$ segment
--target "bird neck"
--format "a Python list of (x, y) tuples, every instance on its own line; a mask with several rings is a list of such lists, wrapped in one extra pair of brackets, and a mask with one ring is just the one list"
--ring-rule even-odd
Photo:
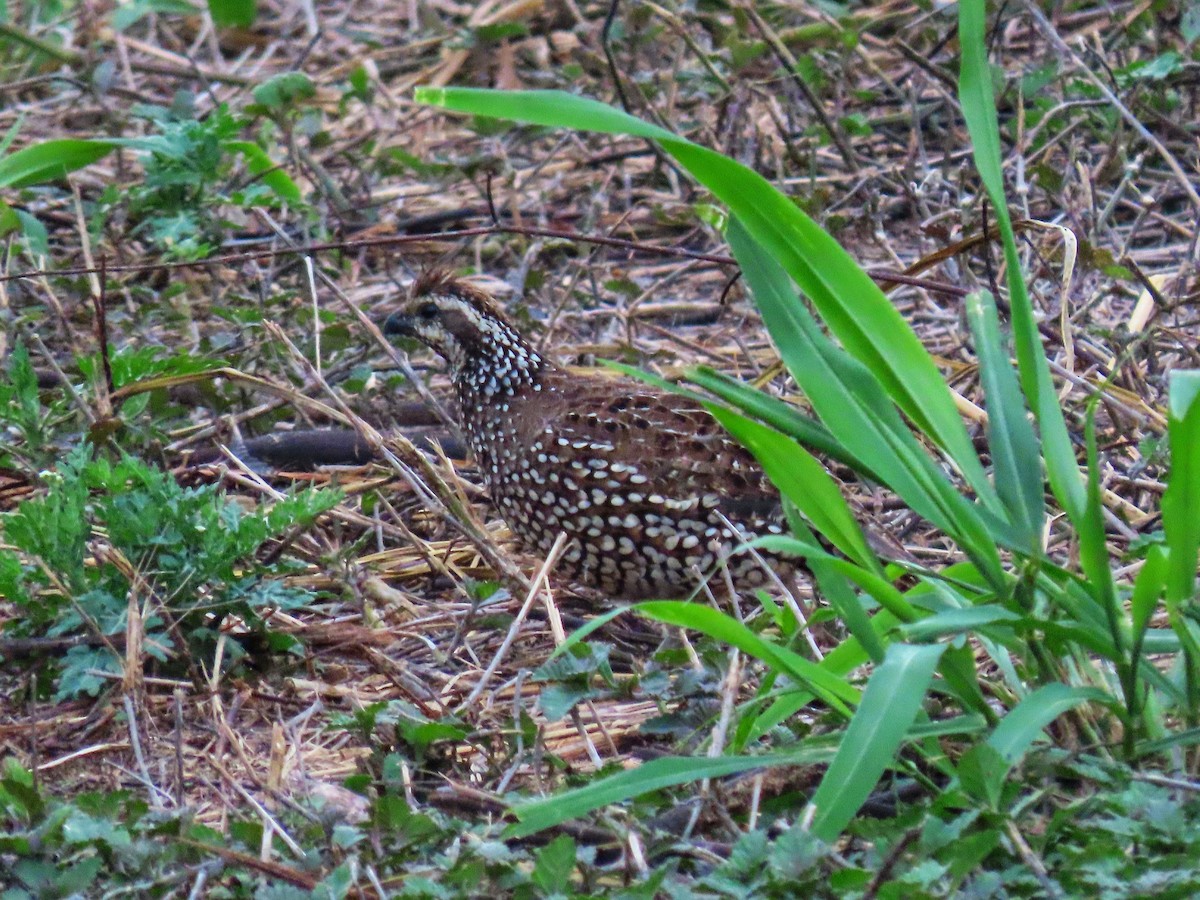
[(519, 334), (505, 323), (495, 322), (494, 327), (477, 345), (465, 348), (460, 363), (456, 366), (455, 381), (461, 394), (487, 399), (513, 396), (530, 389), (539, 390), (542, 374), (553, 366), (521, 338)]

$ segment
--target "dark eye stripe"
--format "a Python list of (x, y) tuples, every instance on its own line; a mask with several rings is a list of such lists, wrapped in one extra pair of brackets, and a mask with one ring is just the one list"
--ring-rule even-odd
[(419, 308), (418, 313), (423, 319), (431, 319), (436, 318), (439, 312), (439, 309), (436, 303), (429, 302), (424, 304)]

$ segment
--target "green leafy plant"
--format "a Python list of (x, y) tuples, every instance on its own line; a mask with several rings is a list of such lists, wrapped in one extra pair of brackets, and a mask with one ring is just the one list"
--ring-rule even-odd
[(218, 26), (248, 28), (253, 25), (257, 16), (257, 0), (208, 0), (208, 7), (214, 21)]
[[(125, 138), (112, 142), (139, 151), (146, 172), (143, 182), (128, 195), (128, 211), (137, 223), (133, 231), (145, 234), (169, 256), (184, 259), (202, 259), (218, 245), (229, 226), (227, 209), (259, 205), (274, 206), (283, 201), (297, 206), (302, 200), (298, 186), (283, 170), (277, 167), (259, 144), (238, 137), (254, 120), (233, 114), (226, 105), (219, 106), (202, 118), (196, 118), (186, 101), (171, 109), (143, 105), (136, 110), (156, 127), (158, 133), (139, 138)], [(121, 193), (111, 189), (101, 201), (101, 208), (111, 207), (123, 199)], [(237, 186), (235, 162), (241, 158), (250, 177)]]
[[(23, 611), (12, 627), (21, 634), (109, 636), (125, 631), (132, 601), (144, 620), (146, 652), (166, 669), (183, 669), (195, 655), (210, 652), (225, 619), (236, 615), (244, 627), (242, 641), (267, 639), (260, 613), (265, 608), (295, 608), (312, 601), (311, 592), (287, 586), (280, 578), (289, 568), (283, 563), (259, 564), (252, 556), (265, 541), (310, 522), (339, 500), (335, 491), (307, 491), (248, 512), (213, 485), (182, 488), (172, 476), (125, 455), (114, 464), (83, 445), (68, 453), (53, 472), (45, 474), (46, 491), (0, 520), (0, 531), (11, 550), (0, 551), (0, 592)], [(94, 672), (117, 672), (121, 660), (104, 644), (96, 647), (78, 646), (67, 652), (57, 679), (59, 696), (97, 692), (104, 682)], [(234, 638), (230, 649), (236, 662), (240, 642)]]
[[(1192, 745), (1195, 733), (1177, 727), (1200, 717), (1200, 634), (1187, 610), (1194, 597), (1200, 529), (1196, 521), (1200, 373), (1173, 373), (1169, 414), (1173, 472), (1163, 506), (1165, 541), (1152, 547), (1135, 582), (1117, 583), (1106, 543), (1097, 449), (1091, 424), (1082, 461), (1076, 455), (1025, 285), (1003, 191), (996, 109), (984, 41), (984, 5), (966, 1), (959, 6), (962, 59), (960, 94), (983, 186), (992, 202), (1003, 246), (1016, 366), (1011, 364), (993, 298), (983, 291), (966, 300), (989, 417), (987, 457), (976, 452), (932, 356), (879, 288), (822, 229), (757, 173), (719, 154), (597, 102), (557, 92), (502, 92), (457, 88), (419, 88), (418, 100), (468, 114), (641, 137), (655, 141), (730, 210), (727, 237), (784, 363), (816, 413), (815, 422), (781, 402), (700, 370), (694, 380), (722, 400), (709, 408), (757, 457), (797, 512), (793, 536), (764, 539), (762, 544), (803, 556), (847, 631), (843, 643), (816, 663), (795, 652), (791, 638), (762, 637), (724, 614), (695, 604), (643, 603), (637, 613), (704, 633), (763, 661), (767, 674), (757, 697), (742, 707), (742, 757), (660, 760), (551, 798), (517, 803), (515, 834), (525, 834), (649, 790), (758, 766), (816, 761), (814, 749), (773, 756), (753, 743), (804, 708), (828, 709), (840, 720), (831, 733), (835, 748), (811, 802), (809, 831), (827, 843), (843, 834), (886, 770), (909, 774), (927, 787), (961, 785), (963, 804), (1007, 822), (1002, 796), (1017, 765), (1036, 757), (1052, 721), (1067, 715), (1109, 765), (1127, 766), (1172, 746)], [(853, 515), (807, 447), (834, 457), (887, 488), (959, 547), (963, 560), (941, 570), (884, 564), (865, 542)], [(1078, 562), (1050, 556), (1042, 540), (1049, 513), (1046, 489), (1080, 550)], [(935, 691), (946, 713), (930, 722), (924, 702)], [(875, 666), (862, 691), (850, 676), (868, 661)], [(1149, 627), (1160, 602), (1165, 603), (1170, 629)], [(1148, 652), (1173, 656), (1173, 669), (1149, 663)], [(841, 555), (832, 555), (811, 536), (818, 531)], [(938, 740), (952, 736), (960, 749), (948, 755)], [(575, 636), (580, 639), (612, 617), (600, 617)], [(1116, 746), (1102, 737), (1115, 729), (1122, 735)]]
[(50, 423), (63, 412), (61, 403), (48, 415), (41, 402), (36, 374), (25, 345), (18, 343), (9, 356), (6, 377), (0, 380), (0, 423), (9, 431), (9, 438), (3, 442), (3, 453), (0, 458), (6, 464), (36, 469), (48, 460)]

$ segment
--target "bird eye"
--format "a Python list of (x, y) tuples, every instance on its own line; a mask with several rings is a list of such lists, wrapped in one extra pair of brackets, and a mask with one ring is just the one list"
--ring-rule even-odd
[(439, 312), (439, 308), (436, 303), (431, 302), (427, 302), (418, 309), (418, 315), (425, 320), (431, 320), (437, 317)]

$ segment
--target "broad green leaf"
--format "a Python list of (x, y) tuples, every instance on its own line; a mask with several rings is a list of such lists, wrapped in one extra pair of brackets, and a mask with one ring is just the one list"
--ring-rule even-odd
[(570, 877), (576, 865), (576, 848), (574, 840), (568, 834), (561, 834), (536, 853), (536, 861), (532, 874), (532, 881), (548, 896), (567, 896), (570, 883)]
[(894, 644), (889, 647), (883, 663), (872, 673), (855, 715), (847, 727), (837, 751), (812, 800), (815, 811), (810, 830), (827, 843), (834, 842), (869, 796), (885, 770), (892, 762), (920, 712), (934, 672), (945, 649), (944, 645), (920, 645)]
[[(803, 445), (844, 464), (874, 481), (881, 482), (866, 463), (854, 456), (832, 436), (822, 424), (784, 401), (708, 367), (700, 366), (687, 369), (684, 376), (694, 384), (705, 389), (735, 408), (795, 439)], [(684, 385), (670, 381), (646, 370), (611, 360), (600, 360), (602, 365), (675, 394), (689, 397), (701, 403), (712, 402), (711, 398)]]
[(301, 100), (310, 99), (316, 95), (316, 86), (304, 72), (284, 72), (270, 77), (260, 85), (254, 88), (252, 93), (256, 102), (272, 110), (278, 111), (286, 108)]
[(838, 614), (847, 629), (858, 641), (874, 663), (882, 662), (886, 653), (886, 645), (872, 626), (871, 618), (863, 607), (863, 603), (855, 593), (848, 578), (825, 558), (810, 557), (808, 562), (821, 594)]
[(867, 478), (878, 483), (883, 483), (868, 463), (851, 453), (818, 421), (806, 415), (788, 403), (720, 372), (703, 366), (687, 369), (685, 374), (688, 380), (710, 392), (729, 404), (798, 441), (803, 445), (831, 459), (842, 463)]
[(1130, 605), (1130, 612), (1133, 639), (1132, 654), (1134, 663), (1140, 654), (1142, 642), (1166, 582), (1168, 567), (1168, 555), (1161, 546), (1152, 546), (1148, 552), (1143, 566), (1135, 580)]
[(43, 258), (49, 256), (49, 236), (45, 227), (39, 219), (24, 210), (16, 209), (15, 213), (20, 222), (22, 232), (28, 249), (31, 255), (36, 258)]
[[(703, 632), (740, 648), (802, 684), (809, 684), (812, 690), (800, 690), (794, 693), (795, 710), (801, 708), (818, 695), (838, 709), (845, 711), (844, 701), (850, 704), (857, 703), (859, 693), (845, 683), (843, 676), (869, 660), (856, 638), (847, 639), (816, 665), (787, 649), (768, 643), (734, 620), (715, 610), (692, 603), (672, 601), (649, 601), (628, 607), (618, 608), (596, 617), (570, 635), (547, 660), (556, 658), (619, 615), (629, 611), (641, 611), (658, 620)], [(885, 610), (872, 617), (872, 626), (880, 636), (895, 626), (896, 620)], [(840, 560), (834, 561), (849, 566), (853, 564)]]
[(1009, 767), (1020, 761), (1034, 741), (1040, 736), (1044, 728), (1065, 712), (1087, 701), (1106, 702), (1112, 698), (1103, 692), (1095, 689), (1070, 687), (1063, 684), (1055, 683), (1041, 687), (1023, 699), (1004, 718), (989, 737), (987, 743), (996, 751)]
[(1055, 496), (1074, 523), (1083, 515), (1086, 502), (1082, 479), (1039, 335), (1037, 324), (1023, 278), (1023, 273), (1004, 193), (999, 133), (992, 78), (986, 50), (986, 5), (984, 0), (963, 0), (958, 4), (961, 59), (959, 94), (962, 111), (972, 140), (975, 163), (992, 205), (1003, 245), (1014, 341), (1022, 387), (1040, 426), (1048, 478)]
[(758, 756), (748, 755), (709, 758), (669, 757), (649, 761), (635, 768), (604, 778), (599, 778), (582, 787), (538, 800), (514, 804), (510, 809), (520, 821), (506, 829), (505, 836), (511, 838), (526, 836), (584, 815), (599, 808), (624, 801), (648, 792), (704, 779), (721, 777), (754, 769), (781, 766), (810, 765), (828, 760), (830, 752), (823, 748), (801, 747), (790, 752)]
[(1009, 770), (998, 752), (987, 743), (975, 743), (956, 761), (955, 772), (960, 786), (971, 796), (980, 801), (988, 808), (994, 811), (999, 807), (1003, 785)]
[(974, 336), (988, 415), (988, 446), (992, 457), (996, 490), (1008, 511), (1010, 521), (1018, 532), (1029, 556), (1041, 556), (1042, 528), (1045, 511), (1040, 447), (1026, 413), (1026, 406), (1000, 330), (994, 300), (989, 291), (972, 293), (966, 299), (967, 318)]
[(844, 680), (787, 648), (767, 641), (733, 618), (713, 608), (696, 603), (673, 601), (647, 601), (633, 605), (638, 612), (658, 621), (698, 631), (741, 650), (805, 686), (824, 701), (845, 714), (859, 699), (859, 692)]
[(7, 204), (0, 200), (0, 239), (21, 228), (21, 220), (17, 213)]
[(781, 267), (741, 227), (736, 216), (730, 223), (728, 238), (764, 318), (775, 337), (780, 354), (828, 429), (850, 452), (868, 461), (886, 486), (895, 491), (911, 508), (954, 538), (999, 589), (1005, 584), (995, 544), (1015, 540), (1010, 528), (996, 519), (984, 520), (980, 511), (961, 495), (918, 443), (870, 371), (823, 335), (810, 313), (795, 295)]
[[(747, 744), (764, 736), (773, 728), (789, 719), (812, 701), (813, 695), (811, 691), (801, 689), (783, 693), (773, 701), (768, 710), (758, 716), (744, 737)], [(845, 676), (871, 660), (862, 643), (857, 637), (852, 636), (828, 653), (818, 665), (824, 671), (838, 677)], [(874, 614), (870, 620), (870, 626), (879, 640), (893, 631), (898, 622), (897, 618), (885, 609)]]
[(911, 328), (874, 282), (829, 235), (759, 174), (722, 155), (596, 101), (557, 91), (498, 91), (464, 88), (418, 87), (417, 101), (473, 114), (551, 126), (633, 135), (656, 140), (738, 217), (749, 234), (779, 262), (814, 305), (843, 346), (873, 373), (887, 392), (920, 429), (948, 453), (983, 503), (999, 513), (999, 503), (978, 459), (942, 377)]
[(900, 632), (906, 640), (927, 641), (947, 636), (968, 633), (996, 625), (1011, 626), (1024, 621), (1020, 615), (996, 604), (990, 604), (981, 606), (946, 610), (912, 623), (906, 623), (900, 627)]
[(1100, 471), (1095, 432), (1095, 414), (1096, 402), (1089, 403), (1085, 429), (1085, 440), (1087, 460), (1087, 474), (1085, 492), (1086, 503), (1082, 513), (1074, 523), (1078, 532), (1080, 565), (1086, 577), (1088, 589), (1103, 610), (1111, 638), (1121, 663), (1127, 659), (1128, 634), (1125, 611), (1118, 600), (1110, 564), (1100, 484)]
[(225, 148), (241, 154), (251, 174), (265, 183), (282, 199), (293, 204), (299, 204), (302, 200), (301, 191), (285, 170), (273, 162), (263, 149), (252, 141), (225, 141)]
[(1161, 503), (1164, 533), (1170, 551), (1166, 583), (1167, 600), (1174, 605), (1194, 598), (1198, 550), (1200, 546), (1200, 371), (1177, 371), (1170, 375), (1168, 431), (1171, 455), (1171, 464), (1167, 488)]
[(214, 23), (219, 27), (233, 27), (248, 28), (254, 24), (257, 14), (257, 0), (208, 0), (208, 8)]
[(46, 141), (25, 148), (0, 159), (0, 187), (18, 188), (55, 181), (102, 158), (112, 151), (116, 145), (112, 140), (58, 139)]
[(786, 535), (769, 535), (754, 540), (751, 546), (758, 546), (778, 552), (794, 554), (809, 559), (823, 559), (830, 566), (859, 586), (884, 608), (903, 621), (909, 622), (920, 618), (921, 613), (910, 604), (901, 592), (894, 587), (883, 575), (863, 567), (852, 561), (834, 557), (816, 545)]
[(882, 573), (882, 567), (867, 543), (840, 489), (821, 463), (796, 442), (774, 430), (724, 408), (711, 404), (705, 404), (710, 413), (755, 456), (773, 485), (799, 509), (818, 531), (844, 553), (860, 565)]

